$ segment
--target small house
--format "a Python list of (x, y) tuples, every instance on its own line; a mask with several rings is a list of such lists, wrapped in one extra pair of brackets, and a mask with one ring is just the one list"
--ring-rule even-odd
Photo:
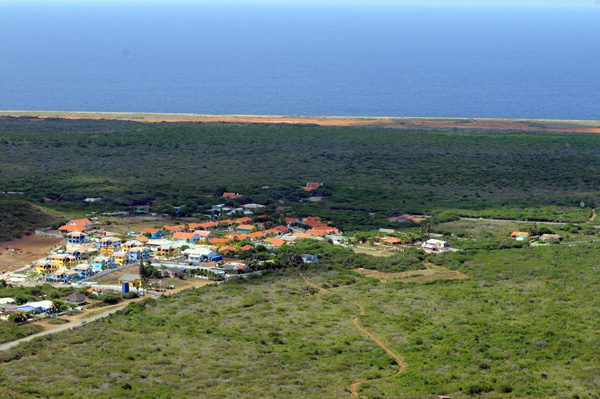
[(302, 188), (306, 191), (311, 191), (316, 189), (323, 185), (323, 183), (317, 182), (307, 182), (306, 186)]
[(422, 242), (422, 247), (425, 252), (432, 253), (440, 253), (447, 252), (450, 246), (451, 245), (447, 242), (440, 240), (434, 239), (430, 239), (423, 243)]
[(543, 241), (562, 241), (562, 237), (560, 235), (554, 234), (544, 234), (540, 236), (540, 240)]
[(188, 260), (191, 262), (202, 262), (217, 261), (222, 259), (222, 256), (217, 253), (209, 248), (190, 248), (183, 251), (184, 255), (188, 256)]
[(152, 238), (150, 239), (155, 239), (160, 238), (164, 235), (164, 231), (160, 229), (150, 228), (145, 228), (139, 232), (143, 235)]
[(303, 255), (301, 255), (301, 256), (303, 263), (313, 263), (318, 261), (318, 257), (317, 255), (305, 254)]
[(87, 297), (81, 293), (75, 292), (74, 293), (63, 298), (63, 299), (67, 304), (76, 305), (78, 306), (85, 305), (87, 301)]
[(126, 264), (128, 259), (128, 254), (124, 252), (113, 252), (110, 257), (114, 260), (114, 265), (117, 266), (122, 266)]
[(87, 234), (84, 233), (79, 231), (75, 231), (67, 234), (67, 242), (68, 244), (79, 245), (85, 244), (87, 239)]
[(114, 252), (120, 251), (121, 247), (121, 239), (114, 237), (105, 237), (100, 240), (98, 247), (103, 255), (110, 255)]
[(35, 269), (36, 273), (41, 274), (46, 274), (53, 273), (58, 270), (59, 266), (55, 263), (48, 259), (44, 259), (36, 262), (35, 267)]
[(138, 261), (148, 259), (150, 258), (150, 249), (146, 247), (138, 247), (131, 249), (128, 254), (129, 260), (134, 261)]
[(70, 268), (74, 266), (76, 262), (76, 257), (71, 255), (65, 254), (55, 254), (50, 256), (50, 260), (56, 267), (57, 268)]
[(174, 256), (176, 251), (178, 247), (175, 245), (162, 245), (158, 247), (156, 252), (156, 256), (161, 257), (169, 257)]
[(179, 232), (177, 232), (173, 234), (173, 239), (184, 242), (197, 243), (200, 239), (200, 238), (197, 234), (193, 233)]
[(285, 242), (283, 239), (277, 238), (268, 238), (264, 240), (265, 242), (266, 243), (270, 245), (274, 248), (277, 248), (285, 244)]
[(84, 278), (89, 277), (92, 273), (93, 270), (91, 266), (86, 264), (82, 264), (75, 266), (73, 270), (78, 273), (78, 274), (80, 278)]
[(99, 271), (115, 267), (114, 264), (114, 259), (106, 256), (100, 256), (92, 259), (91, 265), (93, 270), (95, 271)]
[(247, 224), (241, 224), (237, 227), (237, 231), (240, 232), (245, 233), (249, 233), (253, 230), (254, 226)]

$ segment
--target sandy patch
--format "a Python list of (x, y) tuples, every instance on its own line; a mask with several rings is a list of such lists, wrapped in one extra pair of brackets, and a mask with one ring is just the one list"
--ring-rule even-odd
[[(15, 239), (10, 241), (0, 242), (0, 271), (12, 271), (19, 267), (27, 265), (36, 260), (47, 256), (51, 249), (64, 240), (63, 239), (46, 237), (40, 237), (36, 235), (25, 236), (19, 239)], [(15, 252), (10, 251), (11, 247)]]
[(600, 133), (600, 121), (529, 120), (519, 119), (456, 118), (366, 117), (314, 117), (292, 116), (225, 115), (179, 114), (128, 113), (94, 112), (62, 112), (40, 111), (1, 111), (0, 116), (51, 118), (78, 119), (93, 119), (97, 120), (106, 119), (125, 120), (139, 122), (197, 122), (232, 123), (311, 124), (323, 126), (369, 126), (425, 130), (430, 129), (487, 130), (505, 131), (509, 130), (522, 131), (570, 132), (579, 133)]

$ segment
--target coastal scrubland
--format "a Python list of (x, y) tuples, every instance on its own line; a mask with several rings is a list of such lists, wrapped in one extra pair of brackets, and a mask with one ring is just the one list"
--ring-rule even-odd
[[(533, 220), (561, 220), (580, 222), (587, 220), (599, 194), (600, 136), (591, 134), (490, 131), (408, 131), (371, 127), (323, 127), (314, 125), (205, 123), (138, 123), (129, 121), (48, 119), (2, 117), (0, 121), (0, 169), (2, 173), (0, 191), (23, 192), (20, 198), (69, 214), (120, 209), (149, 204), (158, 212), (168, 212), (178, 205), (180, 212), (195, 213), (201, 207), (217, 203), (223, 199), (206, 197), (228, 190), (245, 194), (237, 203), (252, 202), (274, 204), (278, 201), (306, 214), (315, 213), (332, 220), (345, 229), (359, 229), (363, 227), (384, 227), (390, 224), (382, 217), (402, 213), (434, 213), (449, 209), (465, 215), (507, 218), (524, 217)], [(300, 189), (309, 180), (322, 181), (325, 185), (311, 194)], [(83, 203), (85, 197), (103, 197), (100, 203)], [(324, 198), (318, 202), (307, 201), (308, 196), (316, 195)]]
[[(442, 266), (465, 273), (465, 279), (424, 283), (383, 282), (350, 271), (357, 265), (344, 266), (328, 261), (304, 269), (303, 274), (312, 282), (329, 290), (321, 292), (308, 284), (292, 269), (280, 270), (263, 276), (183, 291), (175, 295), (133, 303), (118, 314), (83, 327), (26, 343), (1, 354), (0, 391), (3, 396), (141, 398), (181, 397), (242, 398), (263, 397), (292, 398), (349, 397), (351, 383), (370, 379), (358, 388), (359, 395), (371, 398), (398, 397), (429, 398), (446, 393), (454, 398), (469, 398), (479, 395), (486, 398), (559, 398), (568, 397), (591, 398), (597, 393), (600, 351), (596, 315), (599, 304), (595, 289), (599, 258), (597, 245), (575, 247), (524, 248), (499, 251), (471, 251), (433, 259)], [(394, 359), (351, 322), (354, 317), (402, 359), (404, 370), (398, 376)], [(361, 317), (357, 303), (362, 305), (366, 313)]]
[(4, 241), (12, 238), (19, 237), (32, 232), (35, 228), (56, 227), (66, 219), (60, 214), (30, 203), (25, 201), (4, 200), (6, 201), (0, 201), (0, 241)]

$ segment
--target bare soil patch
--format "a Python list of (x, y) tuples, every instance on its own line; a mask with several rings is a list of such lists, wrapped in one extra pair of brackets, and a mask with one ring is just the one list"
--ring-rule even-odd
[(454, 280), (468, 278), (465, 274), (426, 262), (424, 264), (427, 269), (425, 270), (418, 270), (394, 273), (381, 272), (376, 270), (358, 268), (353, 270), (354, 271), (365, 276), (378, 279), (383, 283), (388, 283), (396, 281), (409, 282), (424, 282), (442, 279), (445, 280)]
[(356, 253), (367, 254), (376, 257), (388, 257), (399, 254), (399, 251), (391, 247), (387, 247), (381, 246), (381, 247), (370, 249), (360, 248), (356, 247), (352, 247), (352, 250)]
[(31, 235), (9, 241), (0, 242), (0, 271), (12, 271), (19, 267), (27, 265), (36, 260), (46, 256), (53, 247), (63, 241), (63, 239), (47, 237), (42, 237), (35, 235)]
[(335, 116), (319, 117), (256, 115), (223, 115), (177, 114), (129, 113), (93, 112), (5, 111), (0, 112), (0, 116), (35, 117), (42, 119), (49, 118), (80, 119), (109, 119), (156, 123), (163, 122), (263, 123), (276, 124), (280, 123), (291, 124), (313, 124), (323, 126), (345, 126), (384, 127), (421, 130), (436, 129), (469, 130), (524, 131), (568, 132), (581, 133), (600, 133), (600, 121), (535, 120), (513, 119), (460, 118), (364, 117), (339, 117)]

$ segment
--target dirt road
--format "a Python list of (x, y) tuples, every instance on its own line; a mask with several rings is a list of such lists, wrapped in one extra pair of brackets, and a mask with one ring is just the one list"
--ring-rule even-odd
[(0, 351), (4, 351), (13, 348), (21, 343), (30, 341), (36, 338), (41, 337), (47, 335), (54, 334), (63, 331), (70, 330), (81, 326), (85, 324), (108, 316), (115, 313), (120, 310), (125, 308), (129, 302), (127, 303), (118, 305), (105, 312), (67, 324), (60, 325), (50, 330), (46, 330), (36, 334), (31, 335), (21, 339), (0, 345)]
[[(101, 308), (84, 309), (82, 313), (79, 313), (73, 316), (67, 316), (62, 318), (69, 318), (70, 322), (68, 324), (56, 325), (49, 324), (47, 319), (34, 323), (42, 326), (46, 329), (39, 333), (28, 336), (21, 339), (0, 345), (0, 352), (9, 349), (23, 342), (27, 342), (35, 338), (68, 330), (81, 326), (89, 322), (103, 318), (115, 313), (117, 311), (125, 308), (129, 303), (143, 300), (144, 296), (135, 299), (127, 300), (117, 305)], [(167, 291), (162, 294), (166, 295), (171, 295), (189, 288), (195, 288), (216, 283), (215, 281), (199, 279), (191, 279), (185, 281), (179, 286), (172, 290)]]
[[(355, 382), (350, 385), (351, 396), (359, 397), (358, 389), (363, 383), (385, 380), (399, 374), (404, 370), (404, 366), (399, 356), (392, 351), (376, 336), (360, 325), (358, 316), (355, 316), (352, 321), (356, 328), (371, 338), (376, 344), (382, 348), (394, 359), (398, 366), (398, 370), (394, 375), (370, 380), (363, 380)], [(299, 274), (308, 285), (318, 289), (321, 293), (330, 291), (315, 284), (310, 281), (301, 273)], [(339, 295), (345, 300), (356, 305), (359, 309), (360, 316), (366, 315), (364, 308), (360, 303), (349, 299), (342, 295)]]

